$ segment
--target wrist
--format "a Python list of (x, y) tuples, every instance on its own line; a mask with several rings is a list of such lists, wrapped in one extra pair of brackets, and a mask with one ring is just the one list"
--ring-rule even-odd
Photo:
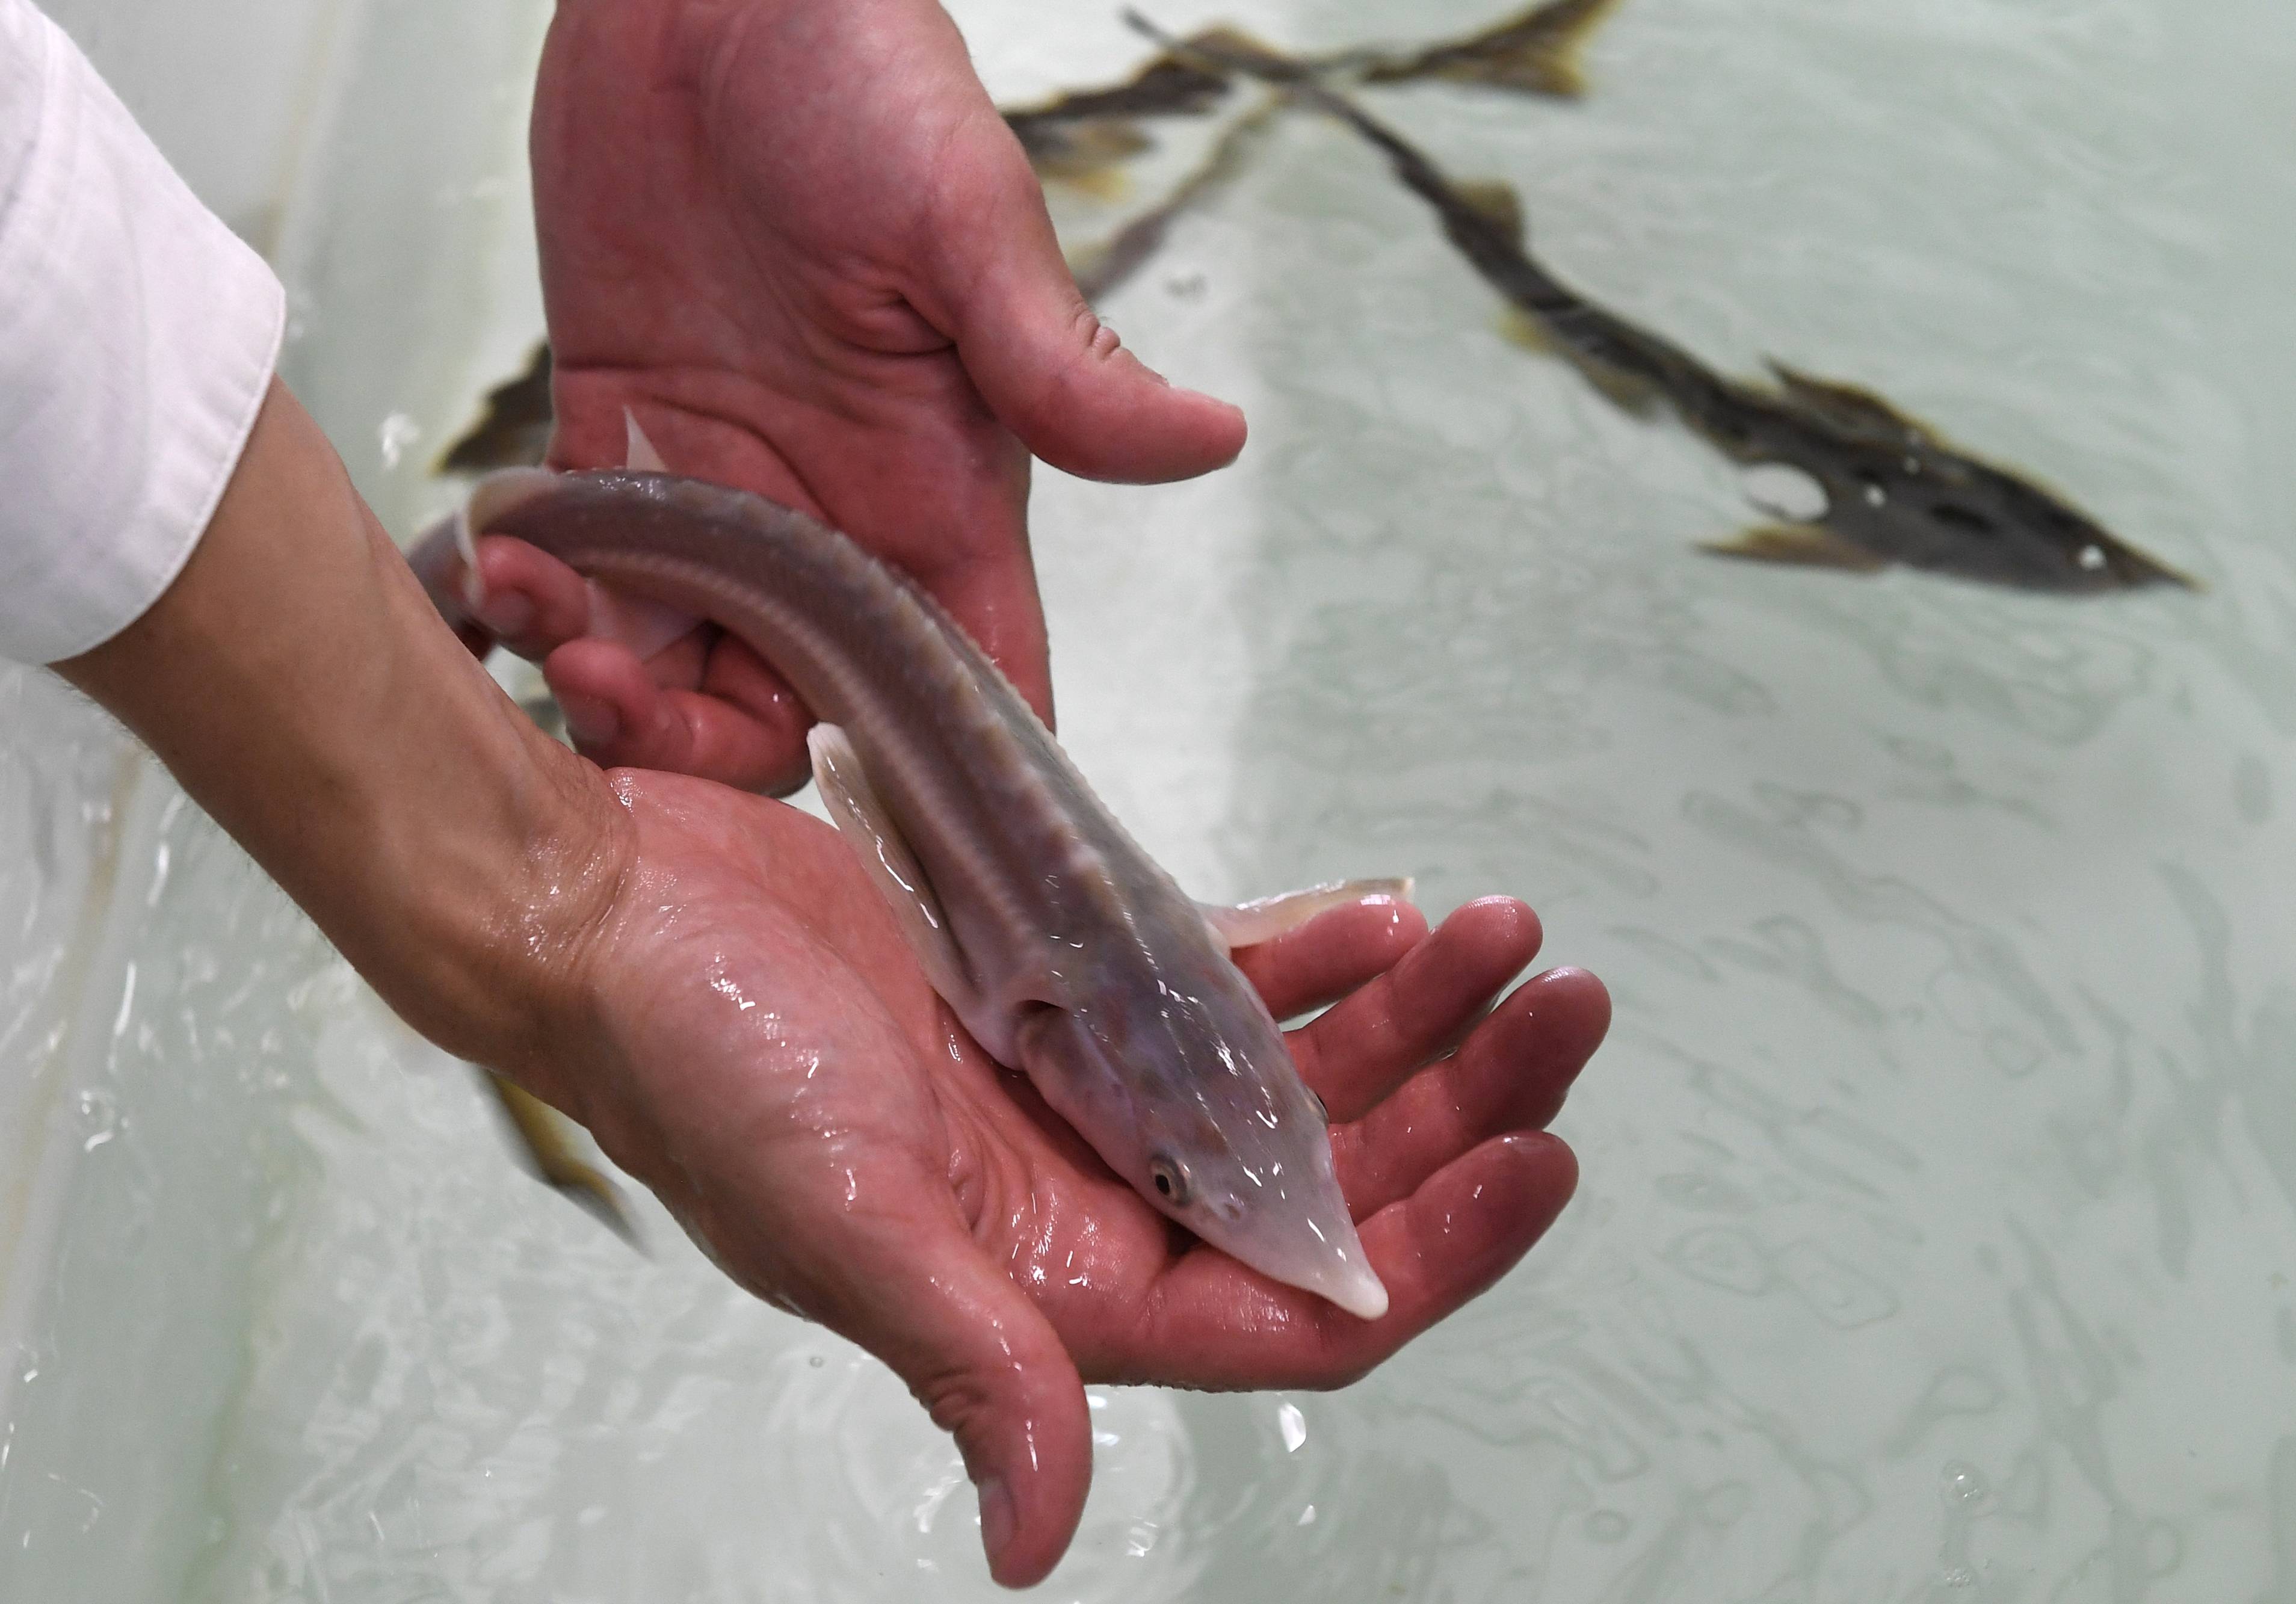
[(283, 387), (275, 385), (217, 511), (179, 577), (127, 631), (57, 669), (142, 736), (201, 806), (280, 883), (396, 1011), (440, 1046), (531, 1082), (550, 1096), (548, 1048), (584, 1010), (584, 957), (627, 859), (627, 823), (598, 771), (536, 732), (449, 632), (348, 482), (328, 442)]

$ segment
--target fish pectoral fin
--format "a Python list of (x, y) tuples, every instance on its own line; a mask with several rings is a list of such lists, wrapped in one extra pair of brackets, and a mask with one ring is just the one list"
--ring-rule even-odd
[(644, 1246), (617, 1187), (603, 1173), (580, 1157), (574, 1145), (574, 1123), (529, 1093), (489, 1071), (481, 1071), (523, 1150), (529, 1170), (548, 1186), (591, 1215), (641, 1253)]
[(1291, 932), (1332, 909), (1375, 899), (1409, 901), (1414, 885), (1409, 877), (1357, 880), (1329, 883), (1230, 906), (1198, 904), (1215, 938), (1230, 950), (1255, 945)]
[(645, 433), (632, 410), (627, 405), (623, 409), (626, 430), (626, 469), (634, 472), (667, 473), (668, 470), (665, 461)]
[(1805, 524), (1772, 524), (1751, 528), (1732, 541), (1702, 544), (1699, 549), (1712, 554), (1742, 560), (1860, 572), (1876, 572), (1889, 566), (1890, 561), (1819, 526)]
[(1560, 356), (1557, 348), (1546, 325), (1536, 317), (1520, 308), (1510, 305), (1502, 307), (1496, 318), (1497, 330), (1503, 338), (1523, 349), (1546, 356)]
[(1592, 356), (1570, 356), (1569, 359), (1580, 374), (1605, 400), (1630, 416), (1645, 421), (1655, 418), (1664, 410), (1668, 400), (1664, 389), (1647, 378), (1624, 371)]
[(1520, 246), (1527, 243), (1526, 215), (1517, 191), (1502, 179), (1475, 179), (1455, 182), (1454, 191), (1469, 208)]
[(843, 728), (821, 723), (807, 737), (815, 780), (828, 814), (888, 904), (933, 989), (962, 1016), (970, 1016), (978, 991), (938, 896), (911, 848), (874, 790), (859, 755)]
[(1934, 432), (1872, 391), (1842, 382), (1817, 378), (1773, 360), (1767, 364), (1788, 400), (1832, 426), (1853, 437), (1902, 444), (1912, 439), (1935, 445), (1939, 440)]

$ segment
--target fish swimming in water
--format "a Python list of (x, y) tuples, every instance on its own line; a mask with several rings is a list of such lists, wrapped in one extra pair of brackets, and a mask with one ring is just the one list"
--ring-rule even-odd
[[(1823, 510), (1701, 548), (1730, 558), (1871, 572), (1894, 565), (2011, 587), (2063, 593), (2090, 593), (2166, 585), (2198, 589), (2197, 582), (2114, 536), (2070, 503), (2023, 477), (1967, 454), (1870, 392), (1773, 364), (1774, 385), (1753, 384), (1719, 374), (1678, 346), (1590, 300), (1556, 277), (1530, 254), (1520, 200), (1504, 185), (1452, 181), (1419, 149), (1320, 80), (1315, 67), (1250, 41), (1197, 39), (1177, 47), (1209, 53), (1339, 119), (1382, 152), (1397, 177), (1435, 212), (1447, 239), (1548, 348), (1576, 366), (1604, 396), (1641, 416), (1668, 409), (1687, 428), (1741, 466), (1780, 465), (1809, 476), (1824, 496)], [(1135, 12), (1131, 23), (1160, 41), (1165, 37)]]
[(481, 400), (481, 419), (449, 446), (434, 469), (435, 473), (479, 472), (503, 467), (537, 465), (545, 460), (554, 424), (552, 397), (553, 355), (547, 342), (537, 342), (523, 372), (492, 388)]
[[(1065, 93), (1038, 105), (999, 109), (1041, 180), (1106, 190), (1117, 168), (1152, 147), (1144, 120), (1209, 116), (1231, 98), (1238, 71), (1220, 60), (1225, 53), (1258, 51), (1268, 61), (1283, 60), (1233, 28), (1217, 25), (1170, 44), (1120, 83)], [(1463, 38), (1411, 49), (1351, 47), (1291, 64), (1300, 70), (1349, 76), (1379, 85), (1433, 79), (1573, 99), (1586, 93), (1578, 59), (1587, 36), (1619, 0), (1549, 0)], [(1239, 167), (1243, 147), (1264, 129), (1271, 104), (1264, 102), (1240, 114), (1215, 142), (1210, 153), (1153, 206), (1103, 239), (1065, 248), (1086, 303), (1096, 305), (1153, 258), (1177, 216), (1201, 203)], [(458, 474), (543, 462), (552, 430), (550, 348), (538, 342), (524, 372), (488, 392), (480, 419), (451, 445), (434, 471)]]
[[(1088, 305), (1097, 306), (1134, 276), (1160, 250), (1177, 217), (1200, 205), (1237, 172), (1248, 147), (1264, 130), (1277, 102), (1272, 95), (1229, 121), (1201, 163), (1184, 176), (1157, 203), (1103, 239), (1066, 245), (1063, 250), (1080, 292)], [(480, 401), (480, 415), (449, 446), (434, 467), (435, 473), (479, 473), (503, 468), (539, 466), (545, 462), (554, 426), (552, 390), (553, 352), (545, 340), (537, 342), (521, 373), (490, 389)]]
[[(1100, 87), (1066, 92), (1041, 104), (1000, 110), (1042, 178), (1093, 185), (1103, 182), (1110, 169), (1149, 149), (1153, 142), (1140, 124), (1152, 119), (1203, 117), (1219, 107), (1232, 92), (1233, 71), (1220, 61), (1221, 48), (1231, 41), (1250, 44), (1246, 37), (1222, 24), (1167, 45), (1126, 80)], [(1384, 85), (1431, 79), (1554, 98), (1578, 98), (1587, 91), (1579, 60), (1587, 38), (1620, 0), (1546, 0), (1462, 37), (1414, 47), (1349, 47), (1301, 59), (1300, 64), (1316, 73)]]
[(488, 1071), (484, 1077), (511, 1126), (535, 1176), (589, 1214), (635, 1248), (642, 1244), (619, 1190), (602, 1171), (578, 1154), (571, 1132), (572, 1122), (522, 1088)]
[(1097, 307), (1160, 251), (1175, 221), (1223, 187), (1242, 166), (1248, 147), (1260, 137), (1281, 102), (1272, 94), (1229, 123), (1201, 163), (1175, 185), (1160, 202), (1103, 241), (1070, 248), (1066, 253), (1071, 274), (1086, 305)]
[(1232, 74), (1168, 51), (1152, 59), (1126, 80), (1111, 86), (1065, 93), (1041, 105), (999, 110), (1041, 178), (1078, 180), (1147, 150), (1152, 142), (1138, 125), (1141, 119), (1201, 116), (1217, 107), (1233, 90)]
[(1116, 822), (1004, 676), (930, 597), (844, 536), (808, 516), (742, 492), (647, 471), (557, 474), (513, 468), (475, 485), (463, 511), (422, 538), (409, 558), (450, 624), (469, 620), (450, 558), (479, 532), (522, 539), (614, 591), (711, 621), (758, 651), (821, 720), (808, 739), (823, 801), (893, 912), (933, 987), (993, 1059), (1025, 1071), (1043, 1096), (1144, 1199), (1201, 1239), (1273, 1280), (1314, 1292), (1365, 1320), (1383, 1313), (1388, 1296), (1366, 1259), (1336, 1179), (1323, 1107), (1301, 1080), (1278, 1025), (1228, 955), (1349, 901), (1408, 896), (1408, 881), (1357, 881), (1222, 910), (1193, 904)]

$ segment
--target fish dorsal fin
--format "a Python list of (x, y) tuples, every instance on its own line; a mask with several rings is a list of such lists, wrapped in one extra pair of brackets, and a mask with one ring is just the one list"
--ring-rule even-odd
[(665, 473), (668, 471), (666, 462), (645, 434), (631, 409), (626, 405), (623, 410), (626, 427), (626, 467), (629, 471)]
[(1283, 76), (1298, 72), (1301, 66), (1288, 54), (1247, 31), (1229, 24), (1217, 24), (1182, 39), (1175, 54), (1209, 56), (1218, 62), (1249, 61)]
[(1816, 378), (1773, 360), (1767, 364), (1787, 400), (1836, 429), (1855, 438), (1903, 443), (1936, 444), (1936, 438), (1931, 430), (1871, 391), (1849, 384)]
[(1712, 554), (1742, 560), (1869, 573), (1889, 567), (1888, 560), (1821, 527), (1808, 524), (1770, 524), (1750, 528), (1733, 540), (1704, 544), (1699, 549)]
[(1494, 178), (1457, 181), (1453, 187), (1462, 202), (1475, 214), (1494, 226), (1519, 247), (1527, 243), (1526, 215), (1517, 191), (1505, 181)]

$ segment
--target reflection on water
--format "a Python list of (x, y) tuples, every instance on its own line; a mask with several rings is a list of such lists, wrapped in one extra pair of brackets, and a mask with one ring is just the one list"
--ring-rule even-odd
[[(1908, 579), (1716, 571), (1669, 548), (1734, 516), (1737, 489), (1490, 340), (1487, 307), (1404, 205), (1362, 181), (1340, 135), (1301, 125), (1233, 207), (1267, 209), (1259, 273), (1336, 240), (1341, 271), (1295, 277), (1250, 325), (1267, 381), (1258, 551), (1242, 584), (1265, 648), (1239, 727), (1238, 875), (1253, 885), (1399, 853), (1438, 903), (1495, 887), (1526, 895), (1547, 919), (1551, 951), (1612, 981), (1620, 1024), (1562, 1123), (1586, 1158), (1582, 1196), (1533, 1263), (1451, 1328), (1341, 1401), (1440, 1463), (1491, 1534), (1445, 1552), (1439, 1573), (1456, 1598), (2247, 1597), (2296, 1578), (2263, 1496), (2287, 1418), (2249, 1404), (2285, 1387), (2296, 1112), (2277, 1029), (2289, 1004), (2270, 799), (2285, 780), (2286, 633), (2243, 621), (2285, 607), (2285, 556), (2260, 557), (2274, 488), (2218, 437), (2247, 377), (2195, 335), (2186, 277), (2214, 224), (2171, 194), (2132, 216), (2114, 199), (2149, 179), (2112, 135), (2082, 156), (2052, 131), (2095, 127), (2099, 99), (2155, 127), (2176, 94), (2119, 53), (2167, 24), (2148, 7), (2116, 7), (2123, 29), (2071, 34), (1988, 7), (1915, 25), (1903, 11), (1629, 7), (1595, 53), (1595, 94), (1582, 110), (1526, 120), (1416, 94), (1386, 113), (1456, 172), (1507, 176), (1578, 282), (1614, 285), (1701, 349), (1778, 351), (1933, 396), (2054, 473), (2115, 495), (2109, 518), (2177, 560), (2238, 563), (2276, 603), (2145, 599), (2086, 609)], [(2005, 304), (2001, 273), (2038, 189), (2058, 238), (2085, 242), (2062, 282)], [(1915, 143), (1931, 70), (2010, 74), (2000, 101)], [(2230, 118), (2195, 116), (2186, 161), (2225, 160)], [(1319, 347), (1374, 299), (1381, 333), (1328, 358)], [(1896, 79), (1857, 46), (1912, 29)], [(2183, 310), (2133, 326), (2127, 308), (2168, 299)]]
[[(2296, 928), (2283, 799), (2296, 782), (2296, 590), (2284, 536), (2296, 483), (2284, 353), (2296, 341), (2277, 267), (2296, 243), (2296, 170), (2268, 141), (2296, 37), (2270, 0), (2064, 5), (1628, 0), (1593, 42), (1582, 106), (1413, 87), (1365, 97), (1454, 171), (1514, 183), (1557, 269), (1735, 372), (1764, 353), (1872, 380), (1945, 430), (2038, 471), (2212, 591), (2075, 605), (1923, 579), (1763, 571), (1702, 560), (1687, 548), (1744, 516), (1738, 478), (1686, 439), (1624, 420), (1562, 370), (1499, 339), (1488, 296), (1361, 147), (1318, 119), (1285, 118), (1106, 310), (1152, 361), (1250, 407), (1255, 439), (1239, 468), (1206, 484), (1127, 491), (1044, 476), (1035, 511), (1071, 749), (1139, 836), (1202, 896), (1246, 896), (1350, 873), (1414, 872), (1434, 906), (1504, 888), (1541, 909), (1549, 952), (1612, 983), (1619, 1025), (1561, 1123), (1585, 1161), (1581, 1195), (1525, 1268), (1364, 1384), (1336, 1396), (1099, 1395), (1098, 1480), (1079, 1545), (1046, 1596), (1078, 1600), (2236, 1600), (2296, 1595)], [(100, 1543), (160, 1506), (189, 1583), (116, 1595), (238, 1600), (988, 1599), (955, 1455), (878, 1366), (729, 1290), (652, 1214), (658, 1257), (639, 1261), (516, 1172), (468, 1078), (388, 1021), (198, 821), (135, 791), (122, 862), (168, 886), (122, 942), (102, 1019), (125, 1045), (99, 1076), (81, 1193), (113, 1201), (78, 1223), (0, 1458), (0, 1593), (18, 1542)], [(357, 349), (318, 398), (339, 439), (366, 440), (398, 413), (442, 440), (537, 330), (513, 295), (452, 384)], [(1139, 48), (1110, 18), (980, 3), (959, 10), (1000, 99), (1122, 76)], [(180, 1508), (139, 1485), (100, 1393), (129, 1374), (210, 1421)], [(1263, 3), (1222, 12), (1303, 51), (1472, 26), (1476, 7)], [(180, 1223), (160, 1199), (192, 1199), (221, 1248), (161, 1276), (133, 1256)], [(370, 493), (411, 527), (418, 471), (354, 457)], [(335, 327), (365, 314), (340, 253), (311, 251)], [(237, 1140), (258, 1155), (201, 1193), (201, 1158)], [(232, 1069), (231, 1108), (173, 1102)]]

